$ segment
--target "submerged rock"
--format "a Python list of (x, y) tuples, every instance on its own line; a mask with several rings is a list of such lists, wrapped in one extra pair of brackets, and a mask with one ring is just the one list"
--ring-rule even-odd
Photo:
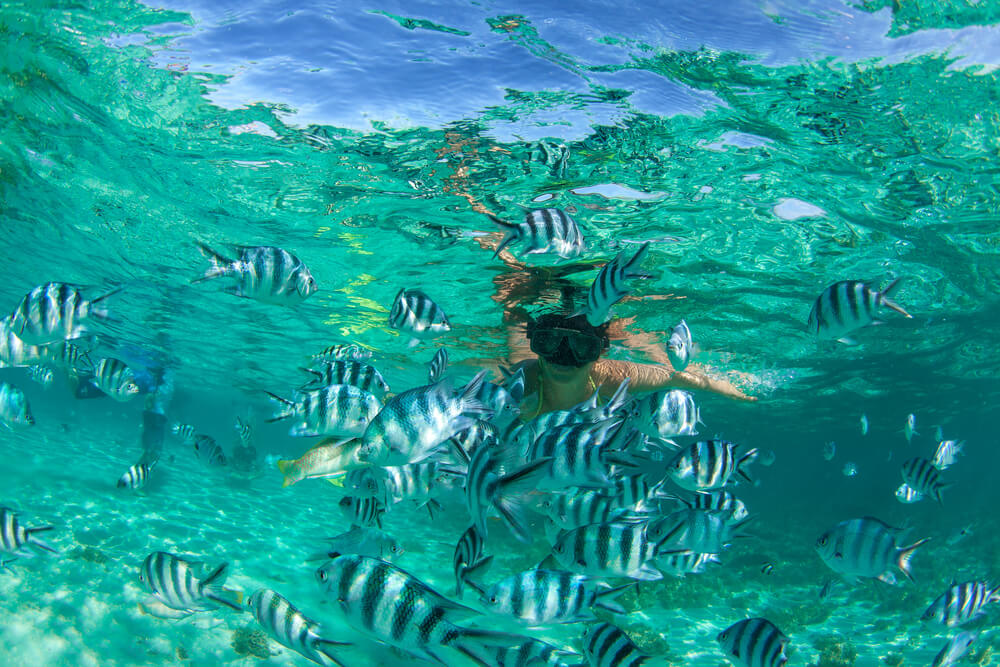
[(238, 655), (246, 657), (251, 655), (261, 658), (268, 658), (272, 656), (269, 646), (269, 639), (266, 633), (260, 629), (250, 625), (246, 625), (234, 630), (231, 645), (234, 650)]

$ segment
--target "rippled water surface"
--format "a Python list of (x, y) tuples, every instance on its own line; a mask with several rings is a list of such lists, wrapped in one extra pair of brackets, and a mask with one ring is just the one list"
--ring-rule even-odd
[[(917, 622), (924, 608), (950, 581), (998, 576), (994, 483), (1000, 398), (1000, 208), (998, 204), (1000, 5), (990, 0), (935, 2), (381, 2), (38, 2), (0, 4), (0, 312), (7, 313), (31, 287), (52, 280), (123, 290), (113, 300), (113, 320), (98, 329), (97, 352), (143, 349), (172, 368), (176, 390), (167, 418), (198, 425), (229, 449), (234, 417), (255, 414), (261, 473), (252, 479), (205, 467), (171, 438), (156, 481), (140, 493), (116, 493), (113, 482), (138, 457), (142, 402), (76, 401), (63, 374), (45, 390), (21, 368), (1, 368), (0, 379), (24, 388), (37, 418), (33, 429), (0, 430), (0, 504), (17, 509), (27, 524), (48, 525), (60, 555), (20, 560), (0, 573), (0, 655), (8, 664), (309, 664), (273, 642), (248, 659), (240, 638), (251, 617), (222, 611), (173, 622), (139, 613), (138, 564), (150, 550), (172, 550), (231, 565), (230, 586), (275, 588), (343, 635), (350, 633), (319, 594), (304, 556), (349, 525), (335, 508), (342, 491), (321, 480), (282, 489), (273, 460), (296, 457), (313, 443), (270, 423), (265, 390), (290, 395), (310, 354), (339, 341), (364, 345), (396, 391), (421, 384), (436, 345), (447, 345), (459, 377), (512, 352), (504, 308), (535, 312), (588, 287), (599, 264), (648, 240), (650, 274), (615, 310), (632, 338), (613, 341), (611, 357), (648, 361), (638, 339), (660, 347), (683, 317), (700, 345), (699, 363), (760, 399), (748, 404), (700, 393), (703, 431), (776, 452), (775, 464), (755, 470), (758, 485), (740, 487), (756, 519), (709, 574), (644, 586), (615, 621), (667, 662), (716, 666), (724, 660), (714, 635), (747, 614), (768, 616), (790, 636), (792, 664), (928, 664), (949, 634)], [(838, 521), (869, 514), (933, 540), (914, 558), (915, 584), (839, 586), (822, 602), (817, 593), (830, 574), (812, 548), (818, 534)], [(308, 264), (321, 290), (295, 308), (237, 299), (215, 282), (190, 283), (207, 268), (196, 241), (224, 250), (228, 244), (281, 246)], [(908, 320), (888, 310), (883, 324), (859, 331), (856, 346), (817, 341), (804, 327), (813, 301), (827, 285), (850, 278), (884, 286), (897, 277)], [(532, 258), (515, 267), (491, 256), (499, 231), (486, 212), (513, 220), (540, 205), (564, 208), (582, 225), (588, 251), (569, 264)], [(460, 496), (436, 522), (410, 509), (387, 514), (386, 525), (408, 548), (400, 565), (450, 592), (452, 547), (468, 521)], [(904, 459), (934, 454), (937, 425), (945, 437), (967, 440), (967, 455), (949, 471), (945, 503), (899, 504), (893, 496)], [(393, 298), (402, 287), (423, 288), (448, 312), (453, 331), (416, 347), (386, 324)], [(528, 567), (546, 555), (541, 538), (529, 549), (497, 539), (495, 574)], [(349, 666), (413, 662), (365, 642), (344, 652)], [(578, 646), (579, 625), (533, 633), (566, 646)], [(989, 665), (991, 610), (972, 656)], [(900, 431), (912, 412), (919, 432), (909, 444)], [(973, 537), (953, 543), (949, 538), (971, 523)], [(828, 441), (838, 442), (832, 462), (821, 455)]]

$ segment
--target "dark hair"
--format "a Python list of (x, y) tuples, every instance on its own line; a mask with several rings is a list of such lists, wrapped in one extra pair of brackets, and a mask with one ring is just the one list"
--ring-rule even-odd
[(603, 340), (605, 350), (609, 347), (608, 328), (608, 322), (595, 327), (588, 322), (585, 313), (571, 316), (559, 313), (543, 313), (536, 318), (529, 316), (527, 324), (527, 338), (531, 338), (535, 330), (559, 328), (574, 330), (593, 335)]

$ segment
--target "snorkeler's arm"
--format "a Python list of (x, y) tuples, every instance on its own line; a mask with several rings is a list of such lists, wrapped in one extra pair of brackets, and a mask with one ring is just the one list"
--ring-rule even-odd
[(687, 371), (676, 371), (668, 365), (642, 364), (620, 360), (601, 359), (594, 366), (594, 376), (602, 386), (602, 393), (613, 392), (626, 377), (630, 379), (630, 392), (652, 391), (665, 388), (695, 389), (714, 392), (727, 397), (739, 400), (756, 401), (756, 397), (750, 397), (726, 380), (713, 379), (704, 374), (698, 367), (692, 366)]

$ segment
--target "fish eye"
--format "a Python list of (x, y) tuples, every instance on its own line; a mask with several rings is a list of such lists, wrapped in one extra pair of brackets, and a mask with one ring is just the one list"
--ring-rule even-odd
[(843, 558), (843, 554), (840, 552), (836, 552), (833, 556), (837, 559), (841, 559)]
[(489, 600), (490, 603), (492, 604), (496, 604), (497, 602), (497, 597), (495, 596), (491, 596)]
[(729, 631), (728, 633), (728, 630), (723, 632), (720, 635), (720, 639), (724, 640), (728, 639)]
[(326, 582), (328, 576), (326, 572), (322, 570), (318, 571), (317, 576), (320, 582)]
[(818, 546), (825, 546), (827, 542), (828, 541), (826, 536), (822, 536), (817, 542)]

